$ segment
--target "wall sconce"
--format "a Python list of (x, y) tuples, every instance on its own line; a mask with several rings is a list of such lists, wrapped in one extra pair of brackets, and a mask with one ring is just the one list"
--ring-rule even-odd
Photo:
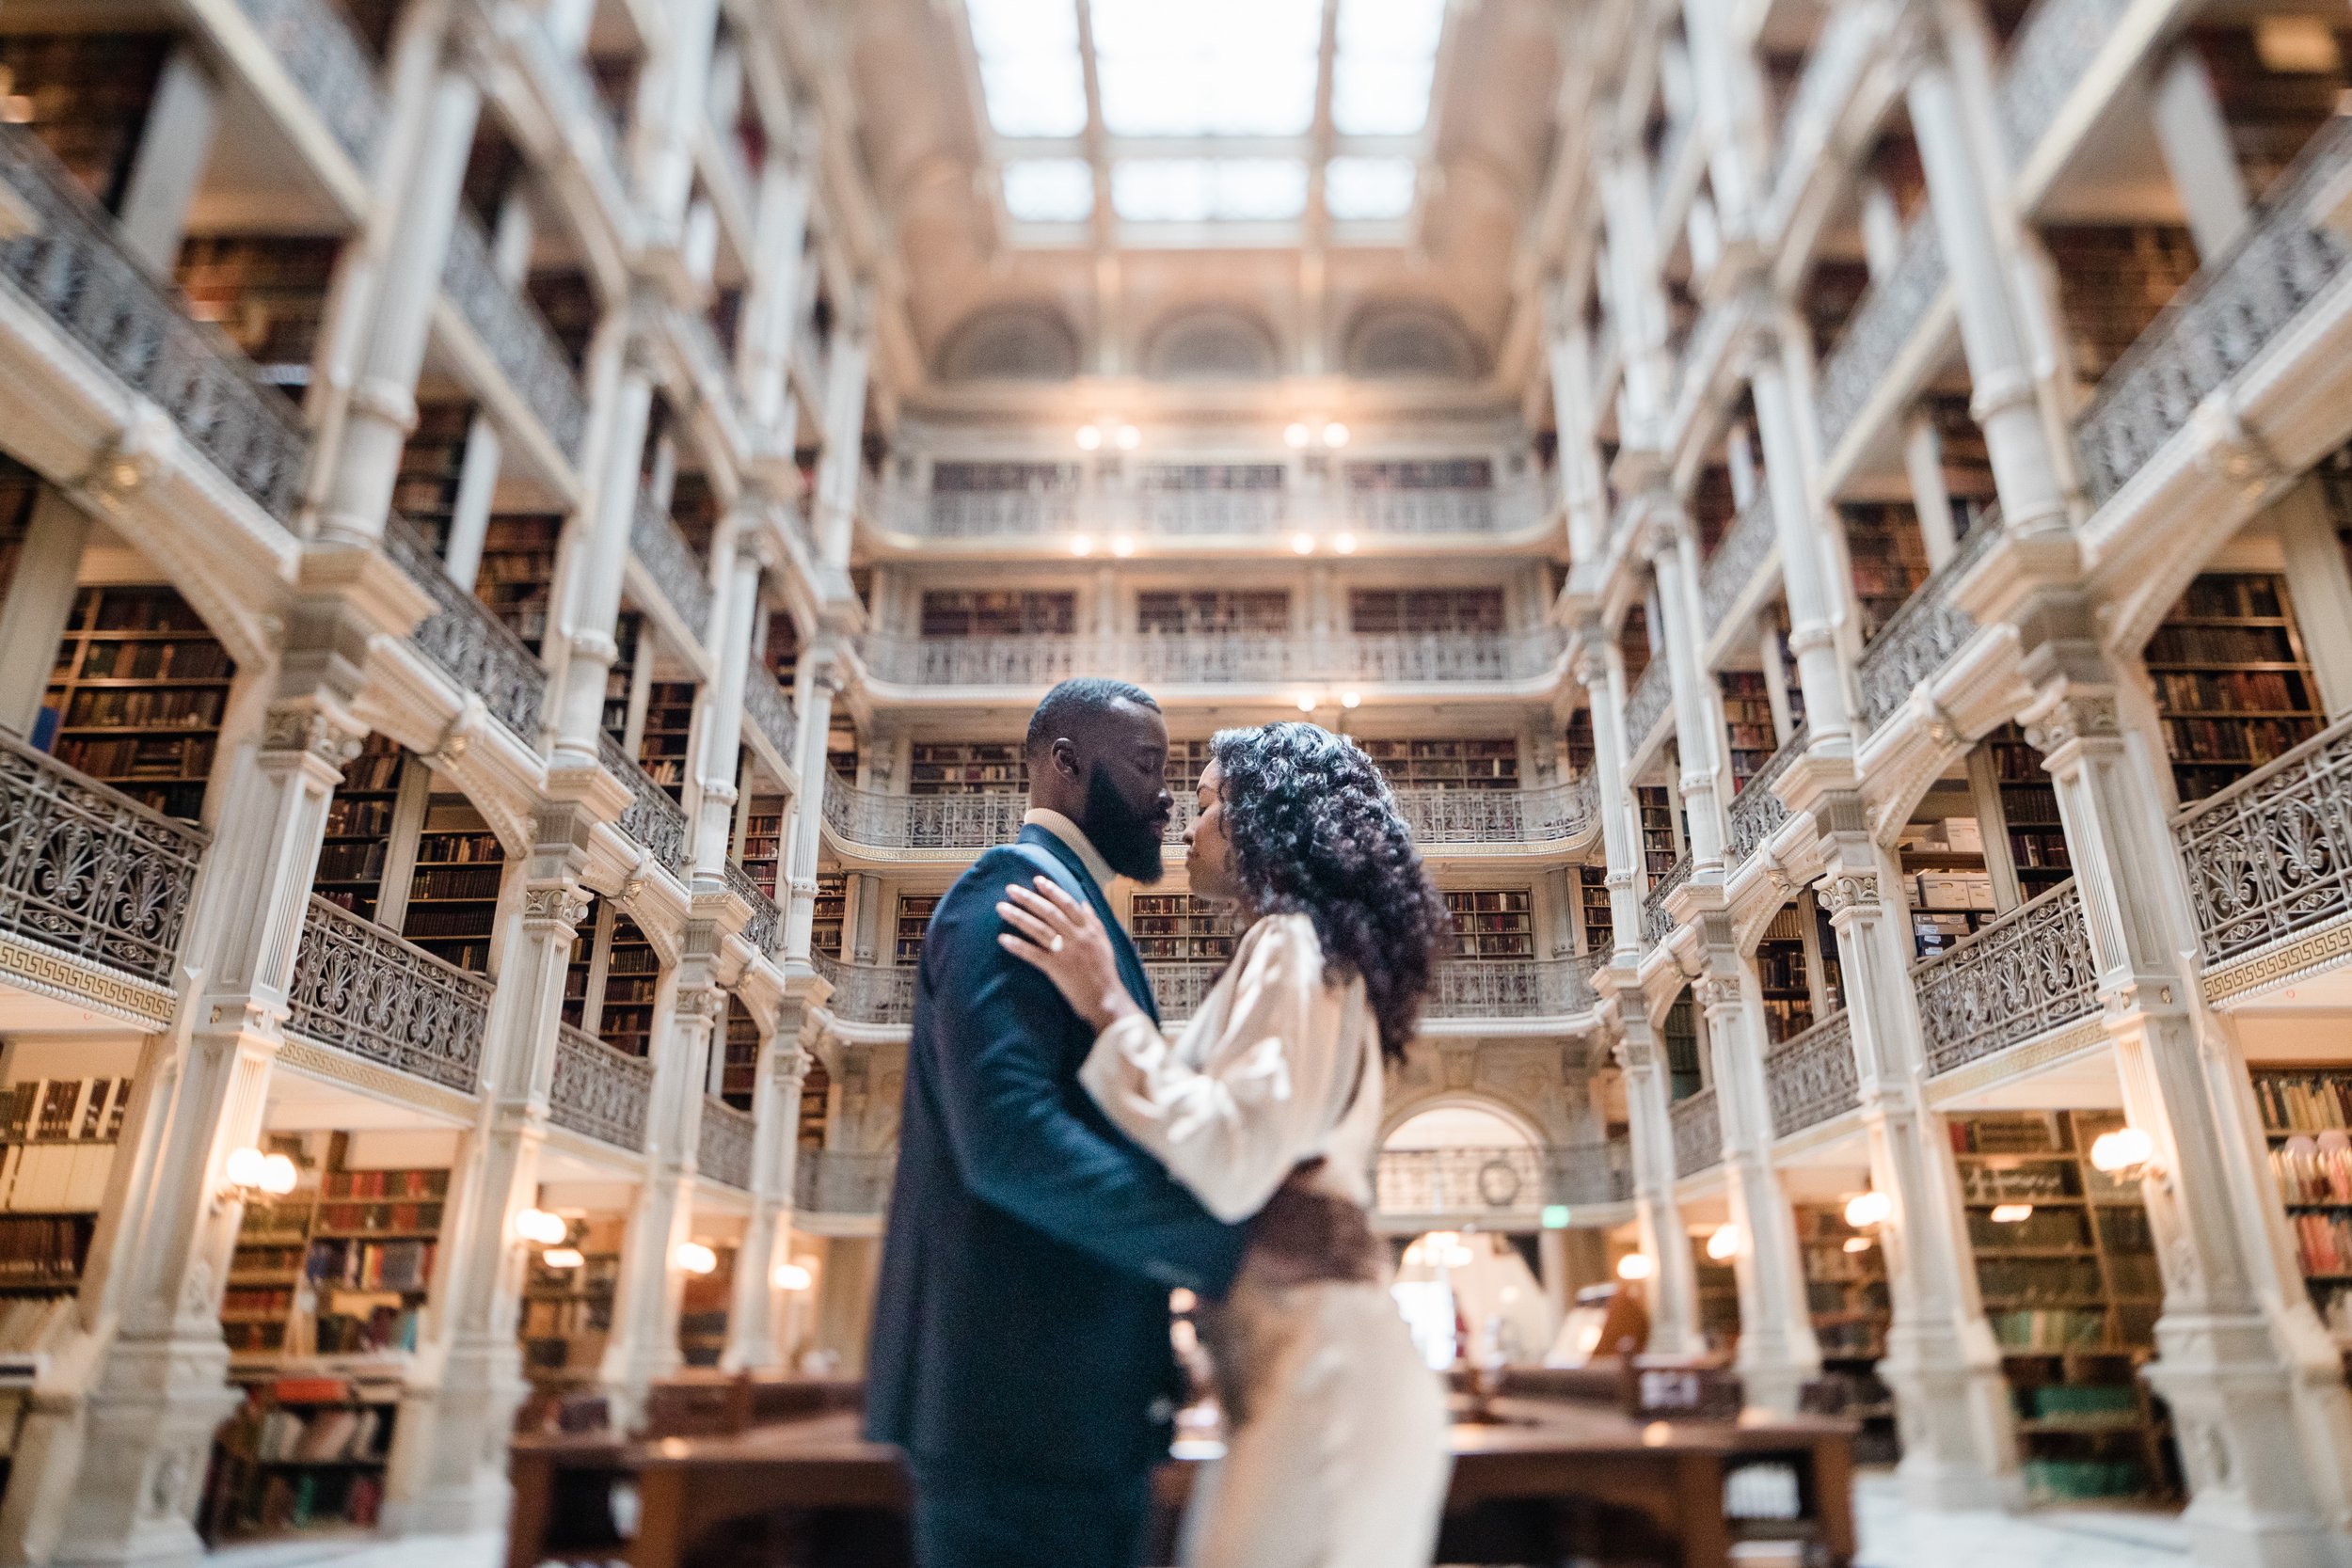
[(1705, 1249), (1708, 1256), (1717, 1261), (1728, 1261), (1738, 1255), (1743, 1239), (1740, 1227), (1735, 1224), (1726, 1224), (1716, 1228), (1708, 1239)]
[(1123, 451), (1134, 451), (1139, 448), (1142, 437), (1138, 428), (1131, 424), (1120, 424), (1116, 430), (1114, 438), (1117, 448)]
[(1632, 1252), (1620, 1259), (1615, 1269), (1618, 1279), (1631, 1283), (1637, 1283), (1651, 1278), (1656, 1271), (1655, 1261), (1645, 1253)]
[(1087, 534), (1081, 533), (1073, 536), (1070, 545), (1071, 552), (1074, 557), (1083, 558), (1090, 556), (1094, 547), (1092, 539)]
[(544, 1266), (552, 1270), (567, 1270), (581, 1267), (584, 1263), (584, 1255), (579, 1248), (567, 1246), (550, 1248), (542, 1254), (541, 1261)]
[(1891, 1215), (1892, 1200), (1884, 1194), (1873, 1189), (1858, 1195), (1848, 1201), (1844, 1210), (1844, 1219), (1854, 1229), (1866, 1229), (1883, 1223)]
[(1132, 536), (1122, 534), (1114, 537), (1111, 543), (1112, 554), (1120, 559), (1130, 558), (1135, 554), (1136, 546), (1136, 542)]
[(2102, 1134), (2094, 1140), (2090, 1152), (2090, 1160), (2094, 1168), (2122, 1183), (2162, 1176), (2162, 1171), (2156, 1161), (2153, 1140), (2146, 1131), (2128, 1125)]
[(560, 1246), (568, 1239), (569, 1226), (562, 1216), (532, 1206), (517, 1212), (512, 1221), (513, 1232), (519, 1241), (543, 1246)]
[(1343, 556), (1352, 555), (1357, 550), (1357, 538), (1352, 532), (1343, 531), (1333, 536), (1332, 546), (1335, 553)]
[(1989, 1219), (1991, 1223), (2002, 1225), (2020, 1224), (2030, 1218), (2034, 1212), (2034, 1206), (2030, 1204), (2010, 1203), (1996, 1205), (1990, 1211)]
[(813, 1282), (813, 1275), (807, 1268), (796, 1263), (787, 1262), (777, 1265), (771, 1275), (771, 1283), (777, 1290), (795, 1292), (808, 1290)]
[(1312, 433), (1308, 425), (1302, 422), (1293, 422), (1284, 430), (1284, 441), (1292, 450), (1301, 450), (1307, 447), (1312, 438)]
[(230, 1151), (224, 1162), (224, 1186), (215, 1198), (220, 1203), (249, 1201), (260, 1196), (276, 1197), (291, 1194), (299, 1182), (299, 1173), (292, 1159), (283, 1153), (266, 1153), (249, 1145)]
[(1081, 451), (1091, 452), (1102, 448), (1104, 437), (1102, 428), (1098, 425), (1081, 426), (1076, 434), (1076, 444)]
[(1351, 438), (1351, 433), (1344, 423), (1333, 421), (1325, 425), (1321, 434), (1323, 445), (1333, 450), (1345, 447)]
[(678, 1244), (673, 1254), (673, 1261), (681, 1272), (697, 1276), (707, 1275), (714, 1272), (717, 1266), (717, 1256), (714, 1250), (706, 1244), (696, 1242), (687, 1242)]

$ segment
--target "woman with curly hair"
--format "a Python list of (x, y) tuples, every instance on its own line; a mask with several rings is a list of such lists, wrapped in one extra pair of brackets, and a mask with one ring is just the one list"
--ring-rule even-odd
[(1157, 1157), (1220, 1220), (1249, 1225), (1248, 1255), (1229, 1298), (1205, 1317), (1230, 1430), (1227, 1454), (1201, 1479), (1187, 1519), (1184, 1560), (1191, 1568), (1424, 1568), (1431, 1560), (1449, 1465), (1444, 1398), (1388, 1294), (1386, 1258), (1367, 1221), (1387, 1059), (1398, 1058), (1413, 1033), (1450, 922), (1383, 776), (1353, 742), (1304, 721), (1218, 733), (1199, 784), (1198, 816), (1184, 835), (1192, 893), (1234, 904), (1247, 927), (1232, 961), (1172, 1044), (1128, 995), (1101, 921), (1048, 879), (1007, 889), (1005, 947), (1044, 972), (1098, 1035), (1079, 1079), (1110, 1120)]

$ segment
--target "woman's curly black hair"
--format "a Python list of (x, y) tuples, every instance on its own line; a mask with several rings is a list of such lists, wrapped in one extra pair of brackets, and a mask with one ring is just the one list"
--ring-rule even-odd
[(1442, 896), (1429, 877), (1388, 784), (1372, 760), (1350, 740), (1309, 722), (1284, 721), (1255, 728), (1223, 730), (1213, 736), (1210, 752), (1224, 777), (1220, 799), (1236, 877), (1255, 914), (1304, 912), (1314, 926), (1331, 978), (1362, 977), (1386, 1054), (1402, 1056), (1453, 927)]

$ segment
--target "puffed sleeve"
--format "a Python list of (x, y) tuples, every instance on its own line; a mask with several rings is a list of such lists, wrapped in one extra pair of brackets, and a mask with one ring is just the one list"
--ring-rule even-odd
[(1089, 1095), (1120, 1128), (1152, 1154), (1218, 1219), (1232, 1224), (1256, 1214), (1296, 1163), (1319, 1151), (1342, 1092), (1340, 1045), (1348, 989), (1325, 983), (1321, 946), (1306, 915), (1270, 916), (1246, 937), (1231, 1004), (1214, 1022), (1205, 1009), (1172, 1044), (1145, 1018), (1132, 1014), (1101, 1032), (1079, 1075)]

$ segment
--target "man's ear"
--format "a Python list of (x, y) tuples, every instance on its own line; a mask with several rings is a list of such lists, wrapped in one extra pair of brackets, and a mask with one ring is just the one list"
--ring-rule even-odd
[(1073, 782), (1080, 780), (1085, 770), (1081, 768), (1074, 741), (1068, 737), (1059, 737), (1052, 743), (1050, 754), (1057, 770)]

